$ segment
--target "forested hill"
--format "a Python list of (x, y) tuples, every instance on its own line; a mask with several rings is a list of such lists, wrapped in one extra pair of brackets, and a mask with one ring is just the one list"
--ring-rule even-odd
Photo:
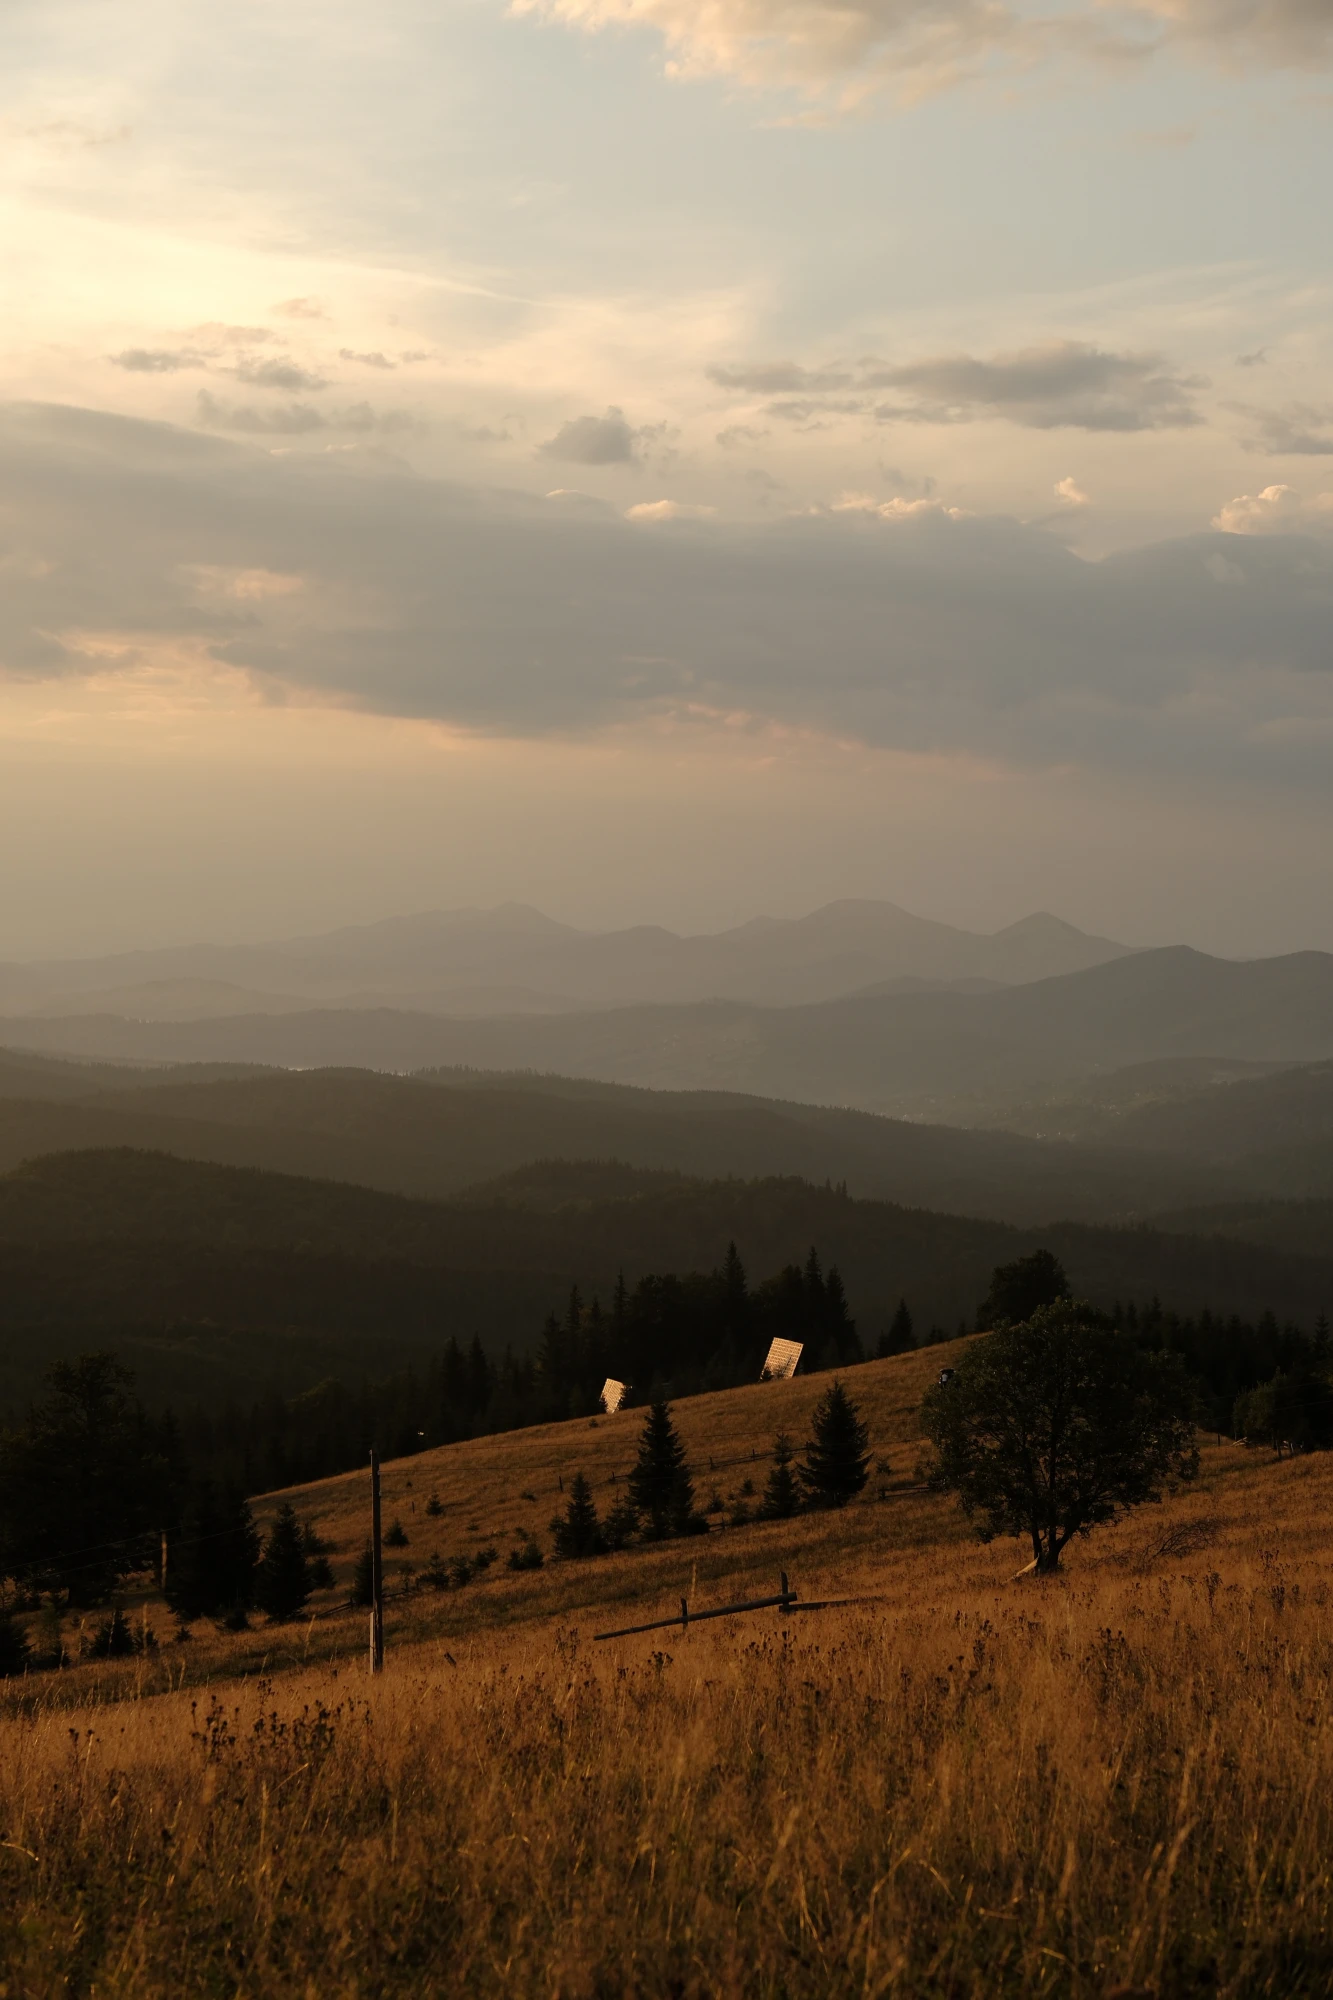
[(855, 1194), (1027, 1224), (1061, 1215), (1098, 1222), (1272, 1192), (1264, 1183), (1205, 1161), (912, 1123), (845, 1109), (776, 1102), (725, 1092), (666, 1092), (549, 1078), (448, 1073), (416, 1079), (337, 1069), (224, 1076), (162, 1073), (143, 1078), (94, 1072), (81, 1098), (71, 1095), (71, 1065), (53, 1066), (50, 1074), (0, 1064), (0, 1170), (57, 1151), (135, 1147), (224, 1164), (342, 1180), (404, 1194), (446, 1198), (481, 1180), (542, 1158), (621, 1159), (646, 1168), (669, 1168), (705, 1178), (786, 1175), (848, 1183)]
[(645, 1274), (719, 1268), (733, 1240), (751, 1274), (764, 1277), (818, 1249), (825, 1266), (838, 1265), (862, 1340), (872, 1348), (901, 1297), (907, 1297), (919, 1332), (970, 1323), (994, 1266), (1045, 1244), (1063, 1260), (1075, 1289), (1099, 1302), (1159, 1296), (1168, 1307), (1256, 1316), (1268, 1309), (1308, 1327), (1333, 1298), (1333, 1262), (1224, 1238), (1061, 1224), (1038, 1231), (864, 1200), (796, 1179), (708, 1182), (599, 1164), (536, 1165), (448, 1203), (414, 1200), (345, 1185), (122, 1151), (50, 1156), (0, 1178), (0, 1308), (3, 1330), (0, 1409), (25, 1400), (52, 1354), (111, 1344), (136, 1366), (148, 1398), (247, 1393), (261, 1386), (297, 1391), (329, 1374), (374, 1375), (478, 1334), (491, 1352), (535, 1342), (547, 1312), (562, 1307), (571, 1285), (609, 1301), (619, 1273), (632, 1284)]

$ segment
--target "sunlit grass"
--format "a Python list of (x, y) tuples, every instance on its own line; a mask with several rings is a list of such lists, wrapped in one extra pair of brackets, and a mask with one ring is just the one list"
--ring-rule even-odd
[[(940, 1353), (876, 1365), (853, 1377), (893, 1476), (846, 1513), (733, 1529), (702, 1540), (521, 1575), (498, 1568), (462, 1591), (408, 1598), (390, 1614), (388, 1671), (369, 1680), (361, 1617), (167, 1642), (154, 1655), (10, 1683), (0, 1742), (0, 1982), (9, 1994), (492, 1995), (1106, 1995), (1121, 1985), (1166, 1995), (1326, 1995), (1333, 1990), (1333, 1746), (1329, 1536), (1333, 1465), (1207, 1446), (1197, 1486), (1071, 1549), (1063, 1580), (1010, 1582), (1026, 1551), (971, 1542), (948, 1503), (907, 1489), (915, 1458), (911, 1410)], [(442, 1555), (544, 1523), (580, 1463), (603, 1498), (638, 1426), (634, 1417), (479, 1442), (389, 1468), (389, 1493), (423, 1559), (426, 1495), (439, 1492)], [(730, 1492), (779, 1422), (799, 1436), (821, 1384), (795, 1382), (682, 1404), (677, 1414), (707, 1493), (707, 1456), (742, 1458), (715, 1476)], [(803, 1593), (867, 1593), (870, 1603), (782, 1618), (775, 1611), (595, 1646), (602, 1626), (773, 1588), (783, 1567)], [(311, 1488), (297, 1503), (353, 1557), (364, 1527), (364, 1478)]]

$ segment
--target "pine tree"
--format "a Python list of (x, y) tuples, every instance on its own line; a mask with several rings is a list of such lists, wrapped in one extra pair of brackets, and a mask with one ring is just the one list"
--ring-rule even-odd
[(693, 1487), (683, 1447), (671, 1419), (669, 1405), (664, 1401), (652, 1402), (641, 1435), (638, 1458), (628, 1480), (629, 1499), (647, 1523), (646, 1531), (651, 1539), (663, 1539), (669, 1535), (689, 1532), (694, 1517)]
[(815, 1503), (840, 1508), (864, 1488), (868, 1478), (869, 1434), (855, 1404), (839, 1381), (834, 1381), (816, 1408), (800, 1476)]
[(795, 1476), (792, 1470), (794, 1455), (792, 1444), (786, 1433), (779, 1433), (775, 1438), (772, 1452), (773, 1466), (766, 1483), (761, 1511), (764, 1518), (787, 1519), (796, 1513), (799, 1503), (799, 1495)]
[(573, 1476), (565, 1512), (553, 1518), (551, 1528), (556, 1554), (564, 1558), (584, 1559), (604, 1552), (606, 1544), (602, 1535), (597, 1509), (587, 1480), (580, 1470)]
[(300, 1526), (292, 1505), (286, 1501), (280, 1506), (258, 1567), (256, 1597), (260, 1606), (275, 1621), (287, 1620), (303, 1607), (309, 1597), (311, 1586)]
[(883, 1358), (907, 1352), (914, 1346), (913, 1323), (905, 1298), (900, 1298), (898, 1306), (888, 1327), (881, 1335), (877, 1347), (877, 1357)]

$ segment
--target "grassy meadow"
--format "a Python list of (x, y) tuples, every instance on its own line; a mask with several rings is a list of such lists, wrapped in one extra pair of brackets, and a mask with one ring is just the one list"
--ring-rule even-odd
[[(363, 1613), (176, 1641), (160, 1606), (134, 1608), (159, 1634), (155, 1652), (11, 1681), (0, 1690), (0, 1997), (214, 1994), (252, 1999), (381, 1995), (712, 1996), (1316, 1996), (1333, 1993), (1333, 1623), (1330, 1619), (1332, 1466), (1327, 1456), (1280, 1460), (1205, 1439), (1196, 1484), (1071, 1548), (1063, 1578), (1013, 1580), (1028, 1550), (970, 1539), (953, 1505), (918, 1489), (915, 1407), (948, 1348), (858, 1368), (848, 1379), (870, 1423), (876, 1468), (864, 1498), (843, 1513), (723, 1528), (704, 1539), (517, 1573), (504, 1560), (525, 1529), (541, 1540), (574, 1470), (584, 1470), (604, 1508), (632, 1459), (638, 1415), (563, 1424), (448, 1448), (385, 1468), (385, 1514), (409, 1535), (389, 1567), (497, 1548), (497, 1563), (462, 1590), (414, 1593), (390, 1605), (386, 1674), (368, 1678)], [(802, 1440), (823, 1380), (732, 1390), (676, 1406), (703, 1502), (716, 1486), (727, 1519), (781, 1427)], [(600, 1629), (773, 1590), (784, 1567), (801, 1596), (863, 1599), (826, 1610), (771, 1611), (597, 1644)], [(287, 1495), (333, 1544), (342, 1583), (365, 1537), (368, 1479), (356, 1474)]]

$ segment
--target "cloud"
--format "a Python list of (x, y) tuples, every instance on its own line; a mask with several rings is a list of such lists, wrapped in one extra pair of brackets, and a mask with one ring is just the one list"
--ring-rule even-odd
[(217, 351), (225, 347), (246, 346), (264, 343), (274, 338), (272, 331), (268, 328), (213, 322), (209, 322), (190, 329), (185, 338), (210, 351)]
[[(959, 353), (930, 356), (897, 365), (867, 360), (850, 370), (833, 367), (809, 369), (790, 363), (712, 368), (708, 376), (717, 384), (767, 395), (776, 387), (802, 391), (766, 405), (766, 413), (799, 424), (834, 415), (861, 415), (881, 423), (960, 424), (994, 417), (1031, 429), (1078, 428), (1090, 431), (1129, 432), (1188, 427), (1202, 422), (1190, 398), (1198, 380), (1174, 372), (1158, 354), (1110, 351), (1084, 341), (1056, 340), (985, 358)], [(881, 400), (885, 389), (896, 392), (893, 401)]]
[(1053, 490), (1059, 499), (1066, 505), (1072, 508), (1083, 508), (1090, 504), (1090, 496), (1079, 487), (1075, 479), (1070, 475), (1056, 482)]
[[(346, 361), (386, 370), (395, 368), (396, 364), (380, 351), (360, 352), (347, 348), (341, 348), (339, 352), (339, 358)], [(415, 356), (403, 356), (405, 360), (419, 358)]]
[(639, 434), (629, 424), (620, 408), (612, 406), (600, 418), (589, 415), (566, 421), (552, 437), (539, 446), (540, 455), (551, 459), (591, 466), (635, 463)]
[(209, 428), (254, 434), (297, 435), (325, 429), (330, 421), (325, 414), (311, 405), (293, 403), (287, 406), (261, 409), (251, 406), (224, 403), (204, 389), (197, 396), (198, 421)]
[(310, 404), (295, 402), (282, 406), (259, 407), (226, 403), (202, 389), (197, 396), (197, 421), (210, 429), (257, 435), (297, 436), (325, 430), (388, 434), (421, 428), (420, 420), (404, 409), (377, 410), (365, 402), (322, 410)]
[(834, 368), (810, 369), (793, 362), (775, 362), (713, 367), (706, 371), (710, 380), (724, 388), (766, 395), (776, 395), (795, 392), (818, 392), (845, 388), (853, 384), (853, 374)]
[(591, 33), (623, 26), (650, 27), (666, 42), (669, 72), (681, 76), (729, 75), (752, 87), (791, 89), (851, 110), (882, 91), (907, 100), (970, 81), (1019, 75), (1053, 61), (1079, 59), (1125, 70), (1172, 51), (1236, 69), (1258, 66), (1322, 68), (1333, 59), (1333, 19), (1326, 0), (1140, 0), (1116, 7), (1080, 0), (1065, 6), (1031, 0), (814, 0), (511, 0), (515, 12), (539, 15)]
[[(0, 665), (35, 678), (113, 672), (163, 645), (247, 674), (261, 691), (511, 736), (591, 733), (609, 726), (725, 718), (919, 752), (964, 753), (1016, 768), (1062, 767), (1195, 777), (1326, 795), (1333, 772), (1333, 537), (1303, 533), (1207, 533), (1085, 562), (1054, 533), (1010, 519), (967, 515), (936, 500), (849, 493), (833, 508), (765, 523), (712, 520), (706, 533), (655, 532), (574, 495), (539, 495), (427, 478), (368, 454), (273, 452), (220, 437), (67, 409), (0, 409), (0, 507), (19, 513), (34, 561), (7, 580), (0, 606)], [(201, 576), (246, 580), (239, 588), (200, 589)]]
[(294, 297), (273, 306), (273, 311), (285, 317), (303, 320), (320, 320), (328, 317), (324, 303), (316, 297)]
[(203, 357), (192, 349), (169, 350), (165, 349), (130, 348), (108, 358), (114, 365), (130, 372), (149, 373), (168, 373), (204, 365)]
[(644, 502), (633, 505), (626, 512), (626, 519), (633, 522), (656, 523), (683, 520), (698, 520), (714, 517), (717, 511), (715, 507), (702, 504), (682, 502), (664, 498), (653, 502)]
[(1264, 534), (1289, 530), (1304, 532), (1321, 529), (1333, 529), (1333, 492), (1318, 493), (1307, 499), (1289, 485), (1274, 483), (1255, 495), (1241, 495), (1225, 504), (1213, 521), (1213, 526), (1223, 532), (1233, 534)]
[(1201, 421), (1188, 399), (1192, 381), (1168, 371), (1159, 355), (1111, 352), (1085, 342), (1064, 339), (985, 359), (963, 354), (941, 356), (867, 374), (867, 382), (906, 391), (911, 400), (905, 405), (881, 405), (875, 412), (880, 421), (967, 422), (983, 415), (995, 415), (1032, 429), (1071, 427), (1094, 431), (1134, 431), (1189, 426)]
[(845, 493), (828, 511), (836, 515), (856, 514), (882, 521), (900, 522), (932, 516), (958, 520), (969, 518), (965, 510), (950, 506), (932, 497), (910, 498), (898, 495), (882, 500), (868, 494)]
[(1279, 409), (1266, 409), (1246, 404), (1234, 404), (1227, 406), (1245, 419), (1250, 428), (1249, 447), (1272, 455), (1333, 456), (1333, 406), (1294, 402)]
[(248, 384), (292, 393), (320, 391), (328, 386), (327, 380), (289, 360), (272, 357), (256, 361), (244, 360), (238, 363), (234, 371), (238, 379)]

